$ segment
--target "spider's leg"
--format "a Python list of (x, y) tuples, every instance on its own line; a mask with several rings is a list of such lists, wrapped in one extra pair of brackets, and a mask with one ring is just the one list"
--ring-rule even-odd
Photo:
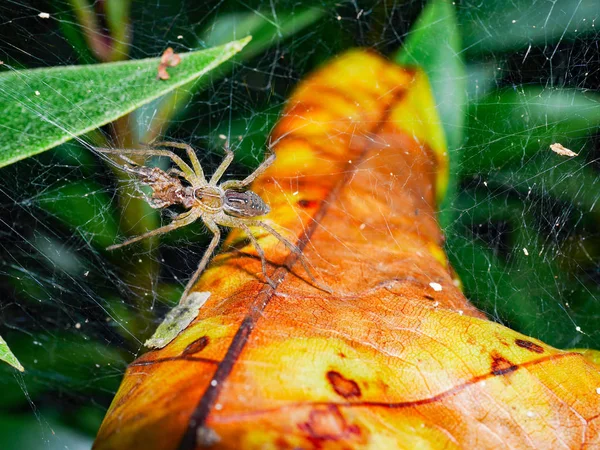
[(226, 154), (224, 159), (212, 176), (209, 183), (212, 186), (216, 186), (216, 185), (232, 162), (234, 158), (234, 154), (229, 148), (227, 144), (223, 147)]
[(299, 260), (307, 274), (315, 285), (321, 289), (327, 292), (331, 293), (333, 292), (331, 288), (317, 281), (313, 275), (307, 263), (306, 258), (298, 247), (292, 243), (272, 227), (266, 223), (258, 220), (254, 221), (246, 221), (246, 225), (254, 226), (262, 228), (274, 236), (296, 255), (297, 255)]
[(211, 257), (219, 242), (220, 238), (220, 231), (216, 223), (209, 219), (203, 219), (205, 224), (209, 230), (213, 232), (213, 237), (200, 262), (196, 270), (190, 279), (187, 284), (180, 300), (180, 303), (182, 303), (188, 295), (191, 289), (206, 267)]
[(95, 150), (101, 153), (120, 155), (127, 154), (125, 155), (152, 156), (162, 156), (170, 158), (185, 174), (188, 180), (192, 181), (197, 179), (196, 175), (192, 169), (188, 164), (184, 162), (181, 158), (171, 151), (163, 150), (128, 149), (95, 148)]
[(183, 213), (184, 217), (180, 218), (180, 216), (170, 223), (168, 225), (164, 226), (127, 240), (122, 243), (109, 246), (107, 250), (111, 251), (131, 244), (139, 241), (156, 235), (165, 233), (173, 230), (187, 225), (195, 221), (199, 217), (198, 213)]
[(185, 173), (179, 170), (174, 168), (170, 168), (167, 172), (168, 175), (176, 176), (181, 178), (185, 178)]
[(245, 187), (251, 183), (260, 175), (266, 171), (271, 164), (275, 161), (276, 155), (273, 153), (251, 174), (243, 180), (240, 181), (236, 180), (232, 180), (222, 183), (221, 187), (224, 189), (237, 189)]
[(265, 278), (268, 283), (271, 287), (275, 289), (276, 285), (272, 279), (267, 275), (267, 267), (266, 258), (263, 250), (260, 246), (257, 240), (252, 233), (249, 227), (242, 222), (241, 221), (238, 225), (241, 229), (245, 231), (248, 237), (256, 249), (259, 256), (261, 260), (262, 271)]
[(202, 167), (193, 148), (188, 144), (176, 142), (166, 142), (158, 142), (151, 144), (154, 146), (159, 146), (177, 148), (186, 150), (188, 157), (190, 160), (198, 178), (206, 185), (206, 181)]

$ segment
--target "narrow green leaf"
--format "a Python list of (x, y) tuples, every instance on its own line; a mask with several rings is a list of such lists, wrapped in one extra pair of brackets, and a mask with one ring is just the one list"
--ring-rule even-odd
[(0, 360), (4, 361), (18, 370), (22, 372), (25, 371), (23, 367), (12, 352), (2, 337), (0, 335)]
[(574, 41), (588, 36), (594, 38), (598, 32), (597, 26), (600, 12), (597, 0), (563, 0), (541, 1), (517, 0), (515, 1), (486, 1), (478, 2), (477, 7), (467, 5), (459, 10), (459, 19), (465, 42), (465, 48), (468, 53), (507, 51), (518, 49), (525, 49), (529, 46), (546, 46), (566, 41)]
[(444, 0), (432, 0), (427, 5), (413, 26), (404, 44), (393, 59), (399, 64), (420, 66), (427, 73), (436, 102), (436, 106), (446, 135), (449, 149), (449, 181), (445, 200), (440, 207), (439, 221), (443, 228), (452, 223), (454, 210), (452, 206), (457, 190), (458, 157), (456, 151), (462, 143), (467, 99), (467, 80), (465, 66), (461, 56), (462, 46), (454, 7)]
[(467, 126), (469, 137), (462, 150), (460, 169), (465, 176), (477, 173), (485, 173), (502, 168), (507, 164), (513, 164), (520, 167), (529, 157), (538, 152), (550, 152), (549, 147), (552, 143), (567, 143), (571, 139), (581, 138), (596, 132), (600, 122), (600, 97), (575, 89), (553, 89), (537, 86), (511, 89), (494, 92), (470, 107)]
[(168, 313), (151, 338), (146, 341), (144, 345), (149, 348), (163, 348), (169, 343), (196, 318), (200, 309), (210, 297), (211, 292), (194, 292), (186, 298), (185, 303), (177, 305)]
[(73, 66), (6, 72), (0, 75), (0, 103), (3, 107), (3, 113), (0, 119), (0, 167), (42, 152), (68, 140), (110, 122), (163, 95), (204, 75), (240, 51), (250, 41), (248, 37), (214, 48), (180, 55), (182, 60), (179, 66), (168, 68), (171, 78), (167, 80), (157, 80), (157, 71), (160, 58), (154, 58), (106, 64)]
[(409, 33), (405, 42), (394, 59), (398, 64), (409, 65), (416, 65), (423, 68), (427, 74), (436, 100), (436, 104), (446, 135), (450, 149), (454, 149), (461, 145), (467, 97), (466, 88), (465, 66), (461, 57), (461, 39), (458, 28), (454, 7), (444, 0), (433, 0), (426, 6)]

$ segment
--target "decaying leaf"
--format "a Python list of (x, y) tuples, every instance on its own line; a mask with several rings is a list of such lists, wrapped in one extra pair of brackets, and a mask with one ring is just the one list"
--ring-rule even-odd
[(555, 143), (550, 145), (551, 150), (556, 153), (563, 156), (567, 156), (571, 157), (578, 156), (578, 154), (560, 144), (561, 143)]
[(162, 348), (169, 343), (196, 318), (200, 309), (205, 303), (210, 296), (210, 292), (194, 292), (185, 299), (184, 303), (176, 306), (168, 313), (151, 338), (146, 341), (144, 345), (149, 348)]
[(329, 295), (309, 283), (295, 256), (270, 235), (255, 233), (270, 262), (275, 289), (264, 283), (259, 257), (241, 231), (233, 231), (226, 242), (237, 249), (217, 256), (194, 289), (212, 293), (196, 319), (165, 348), (147, 353), (131, 364), (94, 443), (96, 449), (242, 449), (541, 448), (589, 448), (600, 445), (599, 421), (600, 401), (600, 369), (579, 353), (561, 351), (488, 320), (464, 298), (443, 251), (443, 236), (436, 222), (435, 205), (443, 195), (447, 174), (446, 148), (427, 80), (420, 71), (402, 69), (370, 52), (352, 50), (299, 84), (271, 137), (278, 160), (251, 188), (271, 204), (270, 219), (294, 237), (318, 276), (335, 291)]

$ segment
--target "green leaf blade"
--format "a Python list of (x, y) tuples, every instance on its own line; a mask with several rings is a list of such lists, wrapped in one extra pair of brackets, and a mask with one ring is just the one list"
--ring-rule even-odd
[(467, 98), (466, 89), (466, 73), (461, 54), (462, 45), (455, 12), (453, 7), (446, 0), (434, 0), (428, 4), (411, 30), (406, 41), (394, 59), (399, 64), (420, 66), (427, 73), (450, 149), (458, 148), (461, 143)]
[(250, 41), (248, 37), (221, 46), (181, 55), (181, 63), (176, 67), (169, 68), (170, 80), (160, 80), (156, 77), (160, 58), (156, 58), (104, 64), (73, 66), (16, 71), (0, 74), (0, 102), (3, 108), (3, 114), (0, 118), (0, 168), (52, 148), (71, 139), (115, 120), (163, 95), (204, 75), (239, 52)]
[(454, 220), (454, 210), (452, 204), (456, 195), (459, 158), (457, 150), (461, 145), (464, 137), (464, 128), (467, 100), (467, 81), (466, 68), (462, 58), (462, 40), (454, 7), (447, 0), (432, 0), (426, 6), (409, 33), (406, 41), (394, 58), (396, 63), (404, 65), (415, 65), (421, 67), (427, 75), (436, 101), (436, 106), (446, 138), (449, 150), (449, 181), (445, 198), (440, 207), (439, 220), (444, 229)]
[(2, 337), (0, 335), (0, 360), (5, 362), (20, 371), (24, 373), (24, 368), (12, 352)]

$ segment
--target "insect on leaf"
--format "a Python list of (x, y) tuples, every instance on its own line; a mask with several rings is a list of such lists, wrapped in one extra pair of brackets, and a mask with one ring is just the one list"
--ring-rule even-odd
[(427, 79), (421, 71), (399, 67), (371, 52), (352, 51), (341, 56), (299, 84), (271, 136), (277, 160), (251, 187), (272, 206), (268, 219), (302, 249), (317, 278), (332, 288), (331, 294), (315, 286), (301, 268), (299, 257), (268, 233), (253, 230), (270, 263), (269, 274), (276, 287), (266, 285), (257, 253), (242, 231), (234, 230), (193, 290), (212, 293), (194, 321), (164, 348), (145, 354), (131, 364), (99, 432), (94, 449), (155, 449), (366, 448), (519, 448), (524, 441), (533, 448), (582, 447), (599, 442), (600, 432), (594, 421), (600, 409), (600, 369), (578, 352), (563, 352), (489, 320), (466, 300), (442, 249), (444, 240), (434, 213), (445, 184), (447, 167), (445, 143)]

